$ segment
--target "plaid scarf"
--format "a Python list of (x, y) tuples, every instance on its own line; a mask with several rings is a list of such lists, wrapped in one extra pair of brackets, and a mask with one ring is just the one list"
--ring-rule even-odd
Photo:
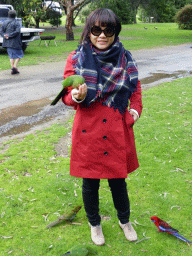
[(119, 110), (119, 112), (123, 114), (128, 106), (128, 102), (131, 95), (133, 91), (137, 89), (138, 73), (136, 64), (132, 58), (130, 51), (125, 50), (121, 42), (120, 43), (118, 38), (109, 49), (105, 51), (96, 50), (90, 42), (84, 44), (80, 46), (76, 53), (72, 58), (72, 64), (75, 70), (76, 74), (82, 75), (85, 79), (88, 89), (87, 95), (83, 104), (89, 106), (93, 102), (99, 100), (102, 104)]

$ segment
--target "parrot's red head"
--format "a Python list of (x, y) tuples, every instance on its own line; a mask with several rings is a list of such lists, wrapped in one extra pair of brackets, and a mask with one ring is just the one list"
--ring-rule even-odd
[(155, 223), (158, 223), (160, 219), (156, 216), (152, 216), (150, 219)]
[(156, 216), (152, 216), (150, 219), (152, 220), (159, 230), (161, 233), (161, 230), (159, 228), (159, 224), (161, 220), (162, 219), (160, 219)]

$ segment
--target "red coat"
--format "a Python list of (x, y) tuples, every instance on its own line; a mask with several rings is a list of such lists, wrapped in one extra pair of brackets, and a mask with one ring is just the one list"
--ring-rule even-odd
[[(76, 110), (72, 133), (72, 147), (71, 152), (70, 173), (72, 176), (85, 178), (102, 179), (126, 178), (128, 173), (130, 173), (138, 168), (139, 166), (136, 153), (133, 129), (134, 120), (127, 109), (124, 114), (120, 114), (118, 110), (105, 106), (98, 102), (94, 102), (88, 107), (83, 106), (81, 103), (77, 103), (72, 100), (70, 87), (62, 98), (64, 103), (69, 106), (73, 106)], [(141, 86), (139, 80), (138, 82), (137, 91), (133, 93), (130, 99), (130, 108), (135, 109), (140, 115), (142, 110), (141, 93)], [(64, 78), (75, 73), (71, 63), (72, 52), (68, 58), (64, 73)]]

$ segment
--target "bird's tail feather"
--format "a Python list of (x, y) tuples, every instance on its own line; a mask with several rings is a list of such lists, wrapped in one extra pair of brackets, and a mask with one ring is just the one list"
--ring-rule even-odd
[(52, 227), (61, 223), (63, 221), (57, 220), (47, 225), (47, 229), (48, 228)]
[(184, 237), (177, 233), (170, 233), (175, 236), (181, 240), (185, 242), (192, 243), (192, 242), (188, 240)]

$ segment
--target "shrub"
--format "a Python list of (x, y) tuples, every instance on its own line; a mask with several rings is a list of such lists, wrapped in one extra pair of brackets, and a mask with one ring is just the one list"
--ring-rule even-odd
[(192, 5), (188, 5), (184, 6), (181, 10), (179, 10), (175, 17), (175, 21), (177, 22), (180, 29), (187, 29), (192, 30)]
[(52, 26), (57, 26), (57, 28), (60, 24), (61, 26), (61, 17), (60, 13), (57, 12), (53, 10), (49, 9), (47, 11), (47, 17), (46, 17), (49, 22)]

